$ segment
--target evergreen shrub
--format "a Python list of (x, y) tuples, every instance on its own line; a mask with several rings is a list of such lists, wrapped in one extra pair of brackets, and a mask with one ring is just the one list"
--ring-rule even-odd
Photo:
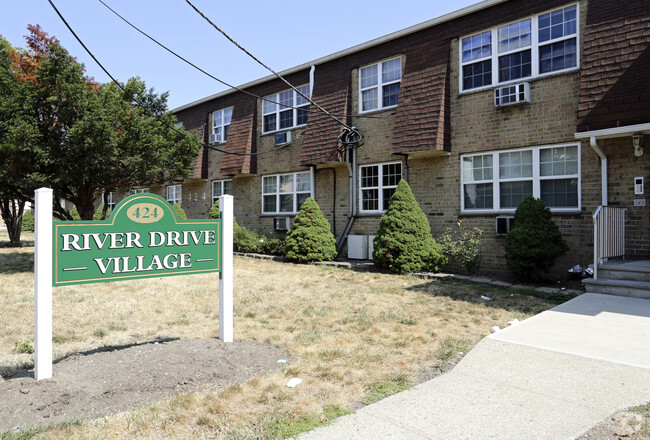
[[(102, 212), (104, 208), (104, 203), (101, 203), (95, 212), (92, 219), (96, 221), (101, 219)], [(107, 208), (105, 220), (109, 218), (111, 213), (111, 209)]]
[(395, 192), (390, 200), (387, 212), (382, 215), (379, 228), (374, 241), (373, 263), (394, 273), (437, 272), (447, 263), (447, 257), (443, 254), (441, 246), (433, 239), (428, 221), (414, 197), (409, 185), (405, 180), (401, 180)]
[(28, 209), (24, 211), (22, 219), (22, 225), (21, 227), (22, 231), (28, 231), (33, 232), (35, 229), (34, 217), (32, 211)]
[(175, 203), (173, 206), (173, 208), (175, 211), (178, 219), (181, 220), (186, 220), (187, 218), (186, 214), (182, 207), (179, 205)]
[(260, 234), (234, 222), (233, 225), (233, 249), (235, 252), (250, 253), (260, 253), (262, 249), (263, 238)]
[(209, 211), (208, 219), (220, 219), (220, 210), (219, 200), (217, 199), (211, 207)]
[(568, 247), (558, 227), (552, 219), (552, 214), (541, 199), (536, 199), (531, 195), (527, 195), (515, 211), (514, 226), (508, 234), (505, 248), (507, 267), (518, 280), (532, 282), (546, 280), (546, 274), (557, 258), (568, 252)]
[(292, 226), (288, 232), (285, 240), (286, 256), (289, 260), (302, 263), (316, 261), (327, 261), (332, 260), (337, 256), (336, 242), (335, 238), (331, 230), (330, 225), (314, 199), (309, 197), (302, 205), (298, 214), (295, 218)]

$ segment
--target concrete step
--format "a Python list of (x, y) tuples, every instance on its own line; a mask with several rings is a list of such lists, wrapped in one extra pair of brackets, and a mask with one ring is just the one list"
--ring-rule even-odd
[(598, 274), (599, 278), (628, 280), (635, 281), (645, 281), (650, 282), (650, 268), (647, 261), (630, 262), (626, 261), (622, 262), (609, 262), (598, 267)]
[(583, 280), (583, 284), (585, 284), (587, 292), (639, 298), (650, 299), (650, 281), (639, 281), (620, 279), (602, 278), (600, 270), (599, 271), (599, 278), (595, 280), (593, 279), (587, 279)]

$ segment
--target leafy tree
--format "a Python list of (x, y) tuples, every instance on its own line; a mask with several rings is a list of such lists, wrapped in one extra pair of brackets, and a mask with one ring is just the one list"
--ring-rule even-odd
[(515, 210), (514, 226), (508, 234), (505, 248), (507, 267), (517, 279), (525, 281), (540, 281), (546, 279), (546, 274), (557, 258), (564, 254), (569, 250), (558, 227), (552, 219), (552, 214), (541, 199), (536, 199), (531, 195), (527, 195)]
[(412, 193), (409, 184), (402, 179), (390, 200), (387, 212), (381, 218), (379, 229), (374, 240), (373, 262), (376, 265), (397, 273), (408, 273), (426, 271), (438, 272), (447, 262), (447, 258), (443, 255), (441, 246), (433, 239), (428, 221)]
[[(54, 189), (55, 199), (65, 199), (75, 205), (82, 220), (93, 219), (95, 198), (102, 189), (104, 194), (122, 188), (164, 182), (172, 178), (188, 176), (201, 144), (195, 135), (184, 136), (167, 128), (175, 124), (176, 118), (167, 111), (167, 94), (158, 95), (138, 78), (132, 78), (120, 87), (112, 83), (101, 85), (85, 75), (83, 67), (53, 38), (49, 38), (39, 27), (29, 26), (30, 35), (27, 39), (29, 50), (17, 51), (4, 42), (0, 54), (0, 79), (3, 83), (0, 100), (0, 154), (20, 158), (21, 162), (9, 170), (15, 177), (21, 192), (16, 195), (4, 174), (0, 176), (0, 200), (17, 200), (16, 216), (23, 215), (20, 203), (33, 198), (33, 189), (39, 186), (48, 186)], [(55, 202), (54, 211), (60, 218), (70, 218), (70, 214)], [(29, 154), (21, 155), (19, 149), (26, 150)], [(19, 124), (15, 121), (20, 118), (27, 122)], [(21, 131), (9, 130), (20, 125)]]
[(292, 226), (287, 234), (284, 244), (287, 258), (293, 261), (304, 263), (305, 262), (316, 261), (333, 260), (337, 256), (336, 242), (335, 238), (331, 231), (329, 223), (322, 213), (318, 205), (314, 199), (309, 197), (302, 205), (298, 214), (295, 218)]
[(480, 248), (483, 231), (479, 228), (468, 228), (463, 225), (463, 220), (457, 221), (458, 230), (447, 228), (445, 232), (439, 237), (439, 241), (442, 247), (443, 254), (447, 256), (450, 263), (461, 267), (471, 274), (478, 272), (480, 268), (481, 260)]
[(209, 211), (208, 219), (220, 219), (220, 211), (219, 200), (217, 199), (211, 207)]

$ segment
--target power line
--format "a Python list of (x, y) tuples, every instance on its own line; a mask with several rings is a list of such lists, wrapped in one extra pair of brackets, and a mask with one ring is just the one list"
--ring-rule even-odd
[[(101, 63), (77, 35), (54, 4), (52, 0), (48, 0), (48, 1), (64, 24), (83, 48), (106, 74), (124, 93), (129, 94), (129, 93), (113, 76)], [(226, 154), (241, 156), (254, 156), (264, 154), (281, 149), (286, 147), (286, 145), (279, 146), (262, 152), (250, 153), (246, 153), (232, 152), (209, 145), (201, 142), (202, 148), (207, 148)], [(157, 115), (150, 110), (133, 96), (132, 97), (133, 101), (144, 110), (146, 114), (155, 119), (167, 128), (185, 137), (189, 135), (182, 132), (175, 127), (168, 124)]]
[[(115, 15), (135, 30), (165, 50), (176, 57), (205, 75), (218, 82), (226, 86), (260, 100), (274, 104), (281, 105), (285, 108), (297, 109), (299, 108), (282, 104), (268, 98), (260, 96), (234, 85), (227, 83), (198, 66), (166, 46), (139, 28), (124, 17), (108, 5), (102, 0), (97, 0)], [(385, 117), (383, 116), (361, 115), (350, 115), (353, 117), (359, 117), (373, 119), (380, 119)], [(320, 109), (309, 109), (305, 110), (312, 113), (317, 112), (322, 113)], [(301, 110), (305, 111), (302, 107)]]
[(185, 0), (192, 8), (225, 37), (254, 60), (271, 72), (278, 78), (288, 85), (292, 89), (301, 96), (346, 129), (346, 131), (355, 133), (361, 137), (363, 136), (356, 128), (351, 127), (323, 108), (311, 99), (311, 97), (307, 97), (284, 78), (281, 75), (265, 64), (242, 46), (211, 20), (193, 4), (189, 0)]

